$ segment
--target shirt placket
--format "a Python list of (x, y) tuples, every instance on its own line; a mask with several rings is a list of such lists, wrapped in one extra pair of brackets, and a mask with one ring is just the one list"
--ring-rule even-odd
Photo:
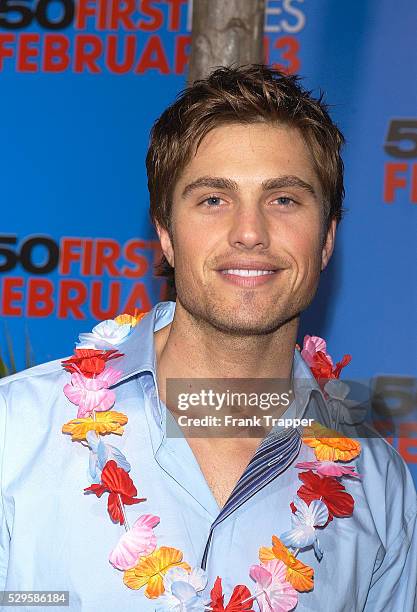
[(208, 557), (213, 539), (216, 527), (233, 514), (255, 494), (274, 480), (292, 464), (300, 452), (301, 444), (301, 435), (297, 428), (281, 433), (273, 433), (266, 437), (255, 453), (244, 472), (238, 481), (228, 499), (215, 520), (211, 525), (201, 563), (202, 569), (206, 569)]
[(156, 384), (152, 373), (146, 373), (140, 380), (145, 396), (145, 409), (150, 427), (151, 441), (156, 462), (192, 499), (200, 505), (206, 515), (209, 524), (215, 519), (219, 511), (218, 505), (209, 487), (192, 450), (184, 436), (173, 437), (167, 438), (166, 431), (167, 410), (161, 410)]

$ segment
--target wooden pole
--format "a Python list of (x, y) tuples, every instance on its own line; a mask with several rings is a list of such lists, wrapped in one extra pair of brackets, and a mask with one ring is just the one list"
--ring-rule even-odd
[(237, 66), (252, 63), (264, 63), (263, 38), (265, 11), (265, 0), (193, 0), (192, 33), (192, 41), (188, 77), (188, 84), (192, 84), (195, 80), (208, 76), (215, 66)]

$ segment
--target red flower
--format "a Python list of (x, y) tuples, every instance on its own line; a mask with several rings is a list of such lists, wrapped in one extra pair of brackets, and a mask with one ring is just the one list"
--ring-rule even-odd
[(337, 362), (335, 367), (333, 371), (334, 378), (339, 378), (340, 376), (341, 371), (345, 366), (349, 364), (352, 358), (350, 354), (345, 354), (342, 359), (341, 361)]
[(71, 372), (81, 372), (86, 378), (92, 378), (103, 371), (108, 360), (117, 358), (123, 356), (123, 354), (119, 353), (115, 349), (109, 350), (83, 349), (76, 349), (75, 354), (67, 360), (61, 362), (65, 370)]
[(253, 612), (252, 604), (253, 598), (243, 604), (243, 601), (250, 598), (251, 594), (248, 588), (243, 585), (239, 585), (234, 588), (232, 595), (226, 607), (224, 607), (224, 597), (222, 590), (221, 578), (218, 576), (210, 593), (211, 597), (210, 606), (214, 612)]
[(337, 379), (340, 377), (341, 371), (344, 367), (350, 363), (351, 359), (351, 355), (346, 354), (334, 367), (328, 355), (322, 351), (318, 351), (312, 356), (311, 361), (310, 368), (314, 376), (322, 388), (323, 388), (326, 383), (329, 379)]
[(347, 493), (345, 488), (336, 478), (328, 476), (323, 477), (310, 470), (309, 471), (300, 473), (299, 477), (304, 484), (297, 491), (298, 496), (309, 505), (314, 499), (321, 499), (326, 505), (329, 511), (329, 520), (332, 520), (333, 516), (340, 517), (347, 517), (352, 515), (354, 507), (354, 501), (351, 495)]
[(108, 511), (110, 516), (113, 521), (123, 524), (124, 520), (120, 501), (126, 505), (132, 505), (146, 500), (146, 498), (136, 499), (137, 491), (132, 480), (126, 471), (118, 466), (114, 460), (109, 460), (105, 465), (102, 471), (101, 480), (101, 484), (93, 484), (89, 487), (85, 488), (84, 491), (93, 492), (99, 498), (105, 491), (109, 492), (108, 503)]

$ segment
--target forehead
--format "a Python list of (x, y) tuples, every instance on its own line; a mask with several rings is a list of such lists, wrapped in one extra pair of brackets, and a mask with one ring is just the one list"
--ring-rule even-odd
[(295, 175), (304, 180), (314, 184), (316, 190), (320, 190), (319, 180), (315, 171), (310, 151), (303, 138), (298, 128), (282, 124), (258, 123), (250, 124), (229, 124), (217, 127), (213, 129), (205, 135), (181, 174), (176, 186), (176, 191), (189, 181), (206, 174), (231, 178), (237, 182), (242, 184), (249, 181), (259, 183), (272, 177), (283, 175)]

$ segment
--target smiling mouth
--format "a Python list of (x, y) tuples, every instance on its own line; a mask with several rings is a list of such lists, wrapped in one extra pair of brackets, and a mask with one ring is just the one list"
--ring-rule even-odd
[(220, 270), (222, 274), (233, 275), (241, 277), (256, 277), (258, 276), (274, 274), (276, 272), (273, 270), (263, 270), (243, 269), (228, 269), (224, 270)]
[(274, 281), (277, 275), (282, 270), (278, 269), (273, 270), (240, 268), (230, 268), (216, 271), (220, 274), (220, 278), (227, 283), (242, 288), (256, 288)]

